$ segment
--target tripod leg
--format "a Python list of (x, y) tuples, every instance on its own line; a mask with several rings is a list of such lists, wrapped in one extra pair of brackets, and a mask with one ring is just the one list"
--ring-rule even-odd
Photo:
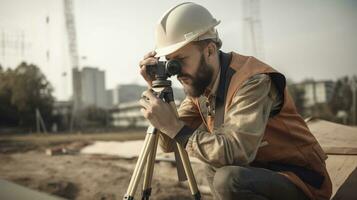
[[(159, 137), (157, 131), (153, 126), (149, 126), (147, 132), (145, 139), (144, 146), (140, 154), (132, 176), (129, 185), (126, 195), (124, 196), (124, 200), (134, 200), (134, 195), (139, 182), (139, 175), (142, 174), (145, 163), (147, 163), (146, 171), (143, 189), (144, 189), (143, 200), (148, 200), (151, 193), (145, 194), (145, 191), (151, 190), (151, 184), (154, 164), (157, 146), (158, 138)], [(193, 196), (195, 200), (200, 200), (200, 193), (198, 189), (197, 185), (189, 159), (188, 155), (184, 148), (177, 142), (177, 149), (178, 147), (180, 157), (184, 167), (184, 170), (188, 179), (190, 189)], [(173, 95), (172, 88), (166, 86), (164, 90), (159, 90), (154, 92), (160, 92), (159, 98), (165, 97), (165, 99), (171, 106), (178, 116), (175, 104), (173, 100)], [(150, 153), (150, 158), (148, 157)], [(168, 91), (164, 91), (166, 89)], [(167, 95), (161, 95), (166, 94)]]
[(194, 176), (194, 175), (187, 152), (185, 150), (179, 143), (177, 143), (177, 147), (179, 151), (180, 157), (182, 161), (183, 165), (188, 181), (191, 193), (195, 200), (200, 200), (201, 198), (200, 192), (199, 192), (196, 180)]
[[(156, 134), (148, 133), (147, 133), (144, 141), (144, 145), (139, 156), (132, 176), (127, 190), (126, 194), (123, 199), (126, 200), (133, 200), (134, 198), (135, 193), (140, 180), (140, 174), (141, 176), (148, 156), (153, 145)], [(148, 131), (150, 128), (149, 126)]]
[[(197, 184), (192, 168), (188, 155), (185, 149), (178, 143), (177, 144), (176, 142), (179, 153), (184, 169), (185, 173), (187, 177), (191, 193), (195, 200), (200, 200), (201, 197), (198, 188)], [(175, 104), (173, 101), (169, 102), (169, 103), (173, 109), (176, 113), (178, 115)]]
[(151, 186), (154, 168), (156, 154), (157, 150), (158, 142), (159, 137), (158, 134), (155, 134), (155, 138), (149, 155), (148, 156), (146, 165), (145, 174), (143, 182), (143, 189), (142, 196), (142, 200), (149, 200), (149, 198), (151, 194), (152, 187)]

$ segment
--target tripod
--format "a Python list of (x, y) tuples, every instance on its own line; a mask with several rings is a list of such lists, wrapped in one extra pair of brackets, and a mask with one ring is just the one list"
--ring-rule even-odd
[[(142, 148), (127, 190), (126, 194), (123, 199), (126, 200), (134, 200), (134, 196), (142, 174), (144, 169), (146, 163), (145, 173), (144, 177), (143, 184), (142, 200), (149, 200), (151, 193), (151, 183), (153, 175), (154, 166), (159, 136), (159, 131), (151, 125), (147, 129), (146, 136), (144, 141), (144, 145)], [(188, 155), (184, 148), (178, 143), (176, 143), (177, 148), (181, 159), (186, 176), (188, 180), (191, 193), (195, 200), (200, 200), (200, 193), (198, 189), (196, 181), (190, 163)], [(155, 95), (164, 100), (165, 102), (170, 104), (174, 111), (176, 111), (176, 115), (178, 115), (174, 101), (173, 93), (171, 85), (171, 81), (161, 79), (153, 81), (153, 88)]]

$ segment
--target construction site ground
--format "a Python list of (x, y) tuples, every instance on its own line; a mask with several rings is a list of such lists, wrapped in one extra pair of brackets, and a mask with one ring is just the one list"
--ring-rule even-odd
[[(127, 189), (132, 172), (136, 163), (136, 159), (124, 159), (117, 156), (85, 154), (78, 153), (80, 149), (96, 141), (122, 141), (142, 139), (145, 137), (144, 130), (138, 130), (115, 133), (67, 134), (48, 134), (12, 135), (0, 136), (0, 179), (5, 179), (32, 189), (69, 199), (87, 200), (90, 199), (107, 200), (122, 199)], [(171, 162), (160, 162), (155, 164), (155, 169), (153, 183), (152, 199), (160, 200), (179, 199), (192, 199), (187, 183), (181, 183), (177, 181), (176, 168)], [(200, 185), (204, 184), (202, 168), (202, 164), (194, 164), (193, 167), (197, 180)], [(67, 149), (67, 153), (50, 156), (46, 154), (46, 149), (58, 149), (63, 148)], [(141, 186), (139, 186), (135, 197), (139, 199), (141, 190)], [(213, 199), (209, 194), (203, 194), (203, 199)]]
[[(22, 185), (26, 187), (69, 199), (93, 199), (107, 200), (122, 199), (127, 189), (132, 172), (136, 163), (136, 158), (126, 158), (112, 154), (120, 151), (127, 155), (138, 154), (137, 150), (142, 148), (142, 144), (132, 140), (142, 140), (145, 136), (145, 130), (126, 130), (115, 133), (67, 134), (54, 134), (0, 135), (0, 178)], [(331, 178), (333, 187), (332, 200), (355, 200), (357, 196), (356, 190), (357, 186), (357, 127), (351, 127), (316, 119), (308, 121), (309, 128), (321, 145), (328, 156), (326, 163), (327, 169)], [(178, 183), (176, 168), (172, 163), (173, 157), (167, 159), (164, 157), (161, 162), (156, 163), (154, 172), (152, 198), (157, 200), (172, 199), (192, 199), (187, 183)], [(195, 161), (192, 165), (199, 187), (204, 194), (202, 199), (212, 199), (203, 174), (203, 164)], [(137, 190), (136, 199), (140, 198), (141, 186)], [(118, 141), (131, 141), (124, 144), (117, 144)]]

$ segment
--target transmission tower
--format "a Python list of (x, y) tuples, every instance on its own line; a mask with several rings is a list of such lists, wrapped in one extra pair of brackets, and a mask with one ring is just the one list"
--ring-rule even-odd
[(263, 40), (262, 28), (260, 16), (260, 1), (258, 0), (244, 0), (242, 1), (243, 5), (243, 25), (244, 37), (243, 41), (245, 50), (249, 53), (258, 58), (263, 59), (264, 59)]
[(68, 43), (70, 58), (72, 66), (72, 80), (73, 92), (72, 99), (73, 97), (72, 118), (70, 128), (72, 132), (74, 121), (78, 122), (78, 112), (81, 108), (82, 96), (81, 77), (79, 69), (79, 61), (77, 45), (76, 30), (74, 14), (74, 11), (73, 0), (63, 0), (64, 4), (64, 10), (65, 22), (68, 39)]
[(21, 62), (26, 60), (26, 57), (29, 51), (28, 50), (29, 45), (25, 36), (25, 31), (23, 30), (10, 29), (4, 30), (6, 29), (1, 29), (0, 36), (0, 64), (4, 67), (15, 66), (19, 64)]

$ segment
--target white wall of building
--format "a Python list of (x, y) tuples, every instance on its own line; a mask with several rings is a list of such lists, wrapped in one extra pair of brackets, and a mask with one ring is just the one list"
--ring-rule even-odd
[(84, 67), (81, 72), (82, 99), (83, 105), (84, 106), (95, 106), (103, 108), (107, 108), (107, 94), (105, 88), (105, 75), (104, 71), (99, 70), (96, 68), (88, 67)]
[(301, 83), (303, 84), (304, 92), (304, 98), (305, 102), (304, 103), (304, 107), (310, 107), (318, 103), (327, 103), (329, 100), (333, 91), (333, 82), (331, 81), (308, 81), (310, 82)]

